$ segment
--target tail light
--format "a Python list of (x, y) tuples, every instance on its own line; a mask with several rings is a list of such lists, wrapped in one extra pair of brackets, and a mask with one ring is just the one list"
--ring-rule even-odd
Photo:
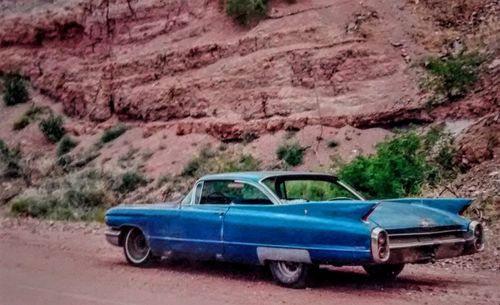
[(469, 231), (472, 235), (473, 239), (474, 247), (476, 251), (482, 251), (484, 248), (484, 229), (481, 223), (480, 223), (476, 221), (472, 221), (469, 225)]
[(371, 237), (371, 253), (374, 261), (378, 263), (382, 263), (387, 261), (389, 259), (390, 253), (389, 241), (389, 237), (386, 231), (380, 228), (376, 228), (372, 230)]

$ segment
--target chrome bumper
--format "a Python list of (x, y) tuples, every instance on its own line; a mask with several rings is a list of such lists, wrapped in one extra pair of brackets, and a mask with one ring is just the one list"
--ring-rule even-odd
[(475, 222), (471, 222), (469, 230), (442, 230), (426, 232), (408, 233), (389, 233), (390, 257), (386, 263), (390, 264), (405, 263), (423, 263), (432, 262), (436, 260), (455, 257), (472, 254), (482, 251), (484, 247), (484, 238), (482, 235), (482, 225), (481, 228), (480, 241), (478, 244), (478, 238), (475, 234), (476, 227), (481, 226)]
[(478, 252), (475, 248), (473, 240), (452, 240), (444, 242), (427, 242), (416, 245), (408, 246), (399, 245), (393, 248), (391, 247), (389, 260), (386, 262), (390, 264), (403, 263), (426, 263), (436, 261), (435, 260), (455, 257), (472, 254)]
[(120, 246), (119, 240), (120, 234), (120, 230), (110, 229), (108, 229), (105, 233), (105, 237), (108, 243), (109, 243), (114, 246)]

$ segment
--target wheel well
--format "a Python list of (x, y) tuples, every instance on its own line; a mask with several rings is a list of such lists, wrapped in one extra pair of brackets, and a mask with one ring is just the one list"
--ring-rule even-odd
[(140, 229), (134, 226), (130, 226), (126, 225), (121, 227), (120, 226), (119, 244), (119, 246), (123, 246), (125, 241), (125, 238), (128, 232), (129, 231), (134, 228)]

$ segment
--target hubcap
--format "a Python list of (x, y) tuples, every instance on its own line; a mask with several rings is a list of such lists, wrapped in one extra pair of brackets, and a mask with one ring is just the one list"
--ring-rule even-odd
[(297, 274), (301, 271), (301, 265), (300, 263), (288, 262), (278, 262), (277, 265), (281, 273), (289, 277), (293, 276)]
[(144, 235), (140, 231), (136, 229), (132, 229), (127, 236), (126, 245), (127, 254), (131, 260), (135, 263), (140, 263), (145, 260), (148, 255), (150, 250), (146, 242)]

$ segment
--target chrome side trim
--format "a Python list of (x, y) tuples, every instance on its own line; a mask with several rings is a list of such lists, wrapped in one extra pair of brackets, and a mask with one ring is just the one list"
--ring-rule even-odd
[(291, 249), (279, 248), (261, 247), (257, 247), (257, 255), (260, 263), (264, 265), (266, 261), (285, 261), (289, 262), (312, 263), (310, 255), (308, 250), (302, 249)]

